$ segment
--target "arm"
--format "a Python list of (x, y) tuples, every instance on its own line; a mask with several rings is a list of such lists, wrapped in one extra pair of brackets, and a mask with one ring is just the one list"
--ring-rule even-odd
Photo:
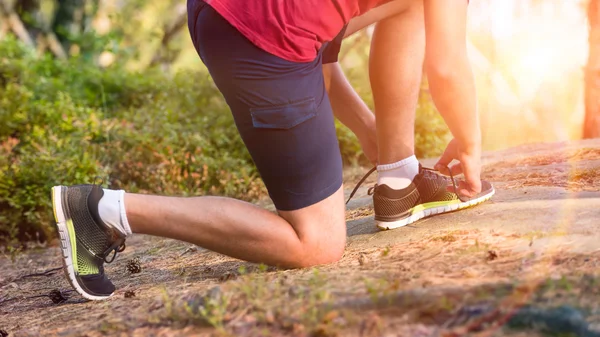
[(466, 43), (466, 23), (467, 1), (425, 0), (426, 43), (426, 69), (433, 98), (436, 105), (457, 140), (466, 146), (474, 146), (480, 143), (479, 121), (476, 106), (475, 86), (473, 76), (467, 54)]
[(326, 87), (329, 95), (332, 108), (335, 116), (356, 135), (360, 142), (365, 154), (370, 161), (375, 164), (377, 161), (377, 146), (375, 128), (375, 116), (354, 90), (346, 78), (338, 62), (323, 65), (323, 69)]
[(480, 176), (481, 168), (480, 160), (481, 152), (481, 134), (476, 104), (476, 94), (474, 80), (467, 54), (466, 43), (466, 31), (467, 1), (429, 0), (424, 0), (426, 33), (426, 69), (433, 100), (445, 120), (455, 139), (448, 147), (436, 167), (440, 172), (449, 173), (443, 168), (454, 159), (458, 159), (461, 163), (452, 167), (452, 173), (457, 174), (464, 172), (467, 184), (461, 187), (461, 193), (468, 195), (473, 195), (480, 192), (481, 188)]

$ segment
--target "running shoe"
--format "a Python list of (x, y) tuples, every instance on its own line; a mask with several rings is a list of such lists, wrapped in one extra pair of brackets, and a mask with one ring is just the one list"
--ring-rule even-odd
[[(418, 174), (407, 188), (399, 190), (395, 190), (386, 185), (376, 185), (369, 189), (368, 193), (373, 196), (375, 218), (378, 228), (385, 230), (399, 228), (430, 216), (452, 212), (474, 206), (489, 200), (495, 194), (495, 190), (489, 182), (482, 180), (482, 192), (470, 199), (459, 195), (457, 191), (458, 181), (453, 177), (445, 177), (434, 170), (420, 166)], [(372, 169), (359, 183), (348, 200), (349, 201), (356, 192), (358, 188), (375, 169)]]
[(98, 205), (104, 193), (103, 189), (96, 185), (79, 185), (75, 186), (55, 186), (52, 190), (53, 209), (61, 244), (64, 270), (68, 281), (78, 293), (88, 300), (102, 300), (111, 296), (116, 288), (104, 273), (104, 263), (111, 263), (115, 258), (118, 252), (122, 252), (125, 248), (125, 233), (104, 223), (99, 216)]

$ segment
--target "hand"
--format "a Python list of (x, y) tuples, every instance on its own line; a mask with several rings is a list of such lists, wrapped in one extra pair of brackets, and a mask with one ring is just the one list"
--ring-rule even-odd
[(473, 197), (481, 192), (481, 182), (480, 178), (481, 170), (481, 144), (469, 147), (465, 146), (461, 146), (457, 140), (453, 139), (448, 145), (445, 151), (435, 166), (436, 170), (445, 175), (450, 175), (448, 168), (449, 164), (455, 159), (460, 162), (450, 167), (453, 175), (464, 173), (465, 181), (461, 181), (458, 187), (458, 193), (462, 196)]
[(364, 154), (373, 165), (377, 165), (378, 161), (378, 152), (377, 139), (376, 134), (375, 127), (374, 125), (370, 127), (365, 127), (365, 132), (364, 132), (357, 136), (358, 139)]

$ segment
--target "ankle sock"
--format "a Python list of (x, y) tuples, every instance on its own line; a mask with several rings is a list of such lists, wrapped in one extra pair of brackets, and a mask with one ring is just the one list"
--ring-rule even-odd
[(378, 185), (386, 185), (395, 190), (403, 189), (409, 186), (419, 172), (419, 163), (415, 155), (414, 155), (395, 163), (377, 166), (378, 176)]
[(103, 197), (99, 201), (98, 209), (100, 217), (104, 223), (118, 230), (126, 236), (132, 235), (132, 233), (126, 214), (124, 200), (125, 190), (117, 190), (103, 189), (104, 193)]

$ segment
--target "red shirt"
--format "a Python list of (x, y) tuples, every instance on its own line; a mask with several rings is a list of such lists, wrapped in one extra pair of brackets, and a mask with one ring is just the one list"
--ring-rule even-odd
[(287, 60), (297, 62), (309, 62), (315, 59), (319, 50), (324, 42), (331, 41), (353, 17), (359, 16), (371, 9), (390, 0), (204, 0), (210, 5), (222, 16), (256, 46), (272, 54)]

